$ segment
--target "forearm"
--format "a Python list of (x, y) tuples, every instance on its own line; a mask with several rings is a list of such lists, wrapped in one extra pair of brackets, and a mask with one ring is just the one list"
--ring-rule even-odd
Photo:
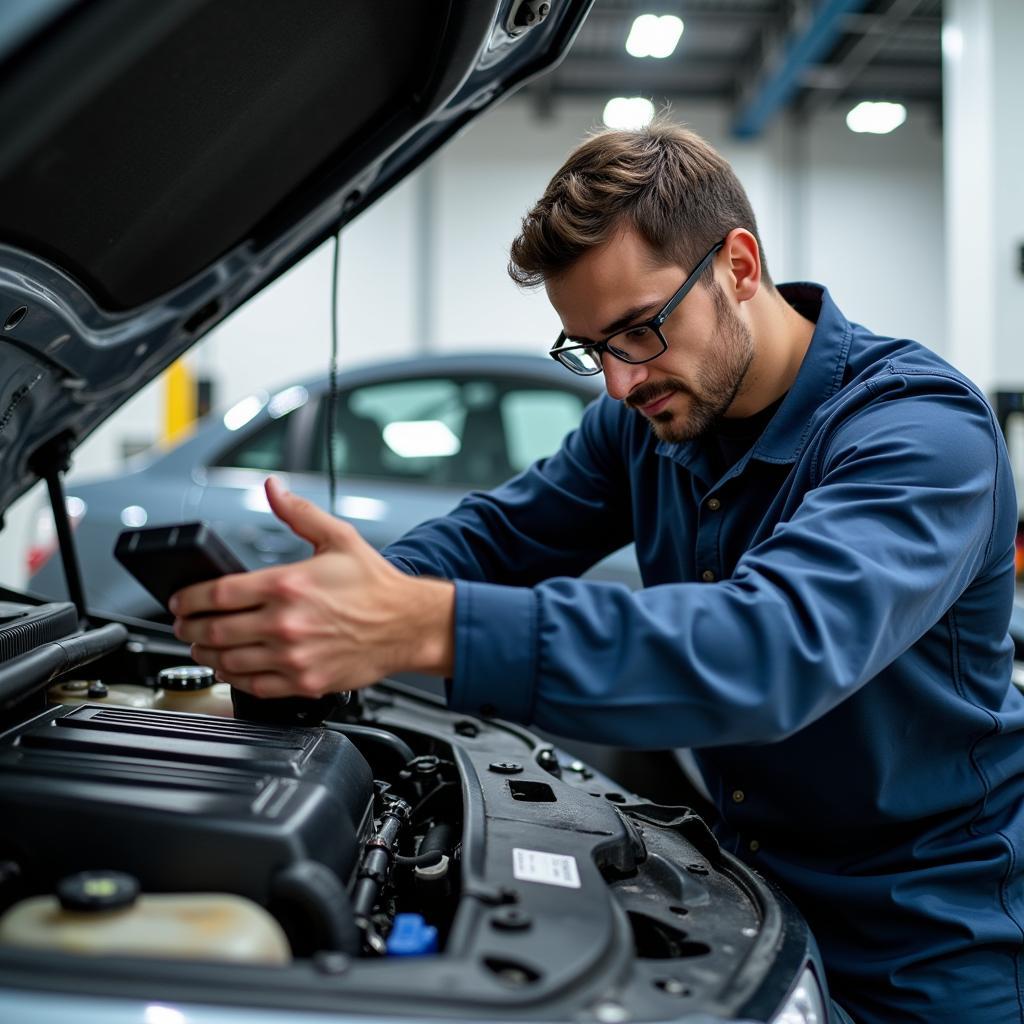
[(407, 578), (404, 582), (403, 612), (394, 620), (397, 661), (393, 671), (409, 671), (445, 677), (451, 676), (454, 670), (454, 627), (455, 585), (448, 581), (429, 578)]

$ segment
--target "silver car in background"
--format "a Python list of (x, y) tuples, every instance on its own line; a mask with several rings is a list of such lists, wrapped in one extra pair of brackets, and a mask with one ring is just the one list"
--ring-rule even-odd
[[(449, 511), (467, 491), (494, 487), (556, 450), (565, 434), (576, 426), (586, 405), (603, 389), (594, 380), (570, 375), (545, 357), (513, 354), (470, 354), (430, 357), (365, 366), (339, 375), (332, 440), (337, 482), (334, 512), (353, 523), (377, 549), (386, 546), (418, 523)], [(306, 558), (312, 549), (270, 514), (262, 484), (269, 473), (280, 475), (295, 492), (325, 508), (329, 505), (326, 428), (328, 381), (326, 376), (248, 396), (220, 415), (206, 417), (191, 436), (164, 454), (141, 456), (142, 466), (126, 473), (70, 485), (66, 502), (75, 530), (87, 601), (92, 609), (156, 620), (167, 614), (110, 554), (121, 529), (199, 519), (210, 523), (250, 569)], [(67, 595), (49, 510), (41, 508), (29, 559), (29, 589), (49, 598)], [(631, 547), (611, 556), (590, 573), (597, 578), (640, 585)]]

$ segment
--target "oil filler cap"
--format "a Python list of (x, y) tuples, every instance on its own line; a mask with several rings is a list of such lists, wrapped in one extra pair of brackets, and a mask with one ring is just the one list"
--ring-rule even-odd
[(71, 911), (102, 911), (118, 909), (130, 906), (136, 899), (140, 890), (139, 882), (135, 877), (126, 873), (114, 871), (86, 871), (66, 877), (57, 884), (57, 895), (62, 908)]
[(189, 665), (185, 665), (162, 669), (158, 674), (158, 687), (166, 690), (179, 691), (191, 691), (204, 689), (212, 687), (216, 681), (213, 669), (207, 666)]

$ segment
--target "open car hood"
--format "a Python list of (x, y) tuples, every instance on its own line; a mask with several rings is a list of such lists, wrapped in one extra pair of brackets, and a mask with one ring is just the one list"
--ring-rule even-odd
[(558, 61), (585, 17), (591, 0), (449, 0), (442, 2), (307, 0), (177, 0), (172, 4), (114, 0), (48, 0), (0, 9), (0, 291), (0, 512), (122, 404), (222, 319), (368, 206), (471, 120), (513, 89)]

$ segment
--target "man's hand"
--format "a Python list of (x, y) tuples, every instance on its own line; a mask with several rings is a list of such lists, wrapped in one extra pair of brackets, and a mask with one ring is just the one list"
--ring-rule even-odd
[(271, 478), (266, 481), (266, 494), (274, 514), (298, 535), (314, 544), (315, 554), (305, 562), (227, 576), (180, 590), (171, 601), (176, 637), (192, 644), (193, 659), (214, 668), (222, 679), (259, 697), (318, 696), (327, 692), (360, 688), (396, 671), (416, 671), (450, 676), (453, 666), (454, 585), (446, 581), (405, 576), (380, 556), (351, 526), (292, 494)]

